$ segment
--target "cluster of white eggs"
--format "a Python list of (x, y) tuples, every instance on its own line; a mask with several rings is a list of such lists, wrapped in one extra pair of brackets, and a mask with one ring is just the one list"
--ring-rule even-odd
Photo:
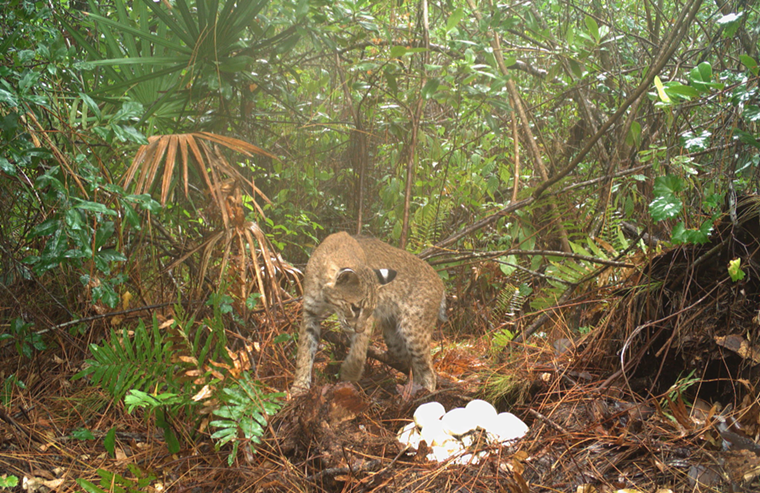
[(414, 413), (414, 421), (403, 427), (398, 434), (398, 440), (405, 447), (417, 450), (421, 441), (425, 441), (431, 450), (426, 459), (441, 462), (454, 458), (454, 462), (462, 464), (476, 463), (487, 455), (489, 451), (481, 451), (474, 454), (467, 450), (476, 442), (478, 436), (485, 437), (486, 443), (492, 445), (510, 443), (524, 436), (529, 429), (527, 425), (511, 413), (498, 413), (492, 405), (484, 400), (477, 399), (470, 402), (463, 408), (454, 408), (447, 412), (442, 404), (436, 401), (420, 405)]

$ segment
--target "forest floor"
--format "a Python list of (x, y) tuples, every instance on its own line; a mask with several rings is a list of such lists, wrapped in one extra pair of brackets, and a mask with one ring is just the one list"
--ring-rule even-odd
[[(4, 385), (0, 410), (0, 479), (11, 474), (22, 480), (12, 491), (194, 491), (307, 491), (566, 492), (648, 491), (760, 491), (760, 403), (757, 378), (760, 361), (760, 259), (756, 259), (760, 235), (755, 221), (718, 229), (708, 245), (677, 247), (650, 258), (614, 289), (602, 293), (590, 286), (567, 306), (582, 307), (581, 318), (596, 328), (584, 334), (569, 329), (560, 312), (527, 344), (510, 343), (496, 351), (489, 335), (450, 334), (441, 329), (434, 363), (440, 379), (436, 393), (421, 392), (405, 400), (398, 392), (406, 377), (377, 361), (371, 361), (360, 384), (336, 383), (327, 350), (319, 352), (316, 386), (308, 393), (288, 400), (270, 421), (254, 454), (244, 446), (228, 466), (229, 447), (217, 451), (207, 434), (195, 435), (177, 426), (183, 448), (171, 454), (161, 432), (139, 411), (131, 413), (85, 379), (71, 380), (83, 367), (86, 344), (63, 332), (56, 332), (57, 346), (26, 360), (9, 345), (4, 346), (0, 370)], [(417, 450), (405, 450), (396, 437), (420, 404), (435, 400), (450, 410), (477, 398), (488, 400), (500, 411), (511, 411), (531, 427), (526, 437), (504, 446), (477, 441), (471, 453), (488, 452), (472, 463), (430, 461), (424, 444)], [(292, 348), (280, 345), (276, 353), (260, 356), (257, 375), (270, 389), (285, 390), (292, 378)], [(741, 258), (747, 277), (735, 283), (726, 274), (726, 267), (733, 258)], [(276, 331), (290, 332), (297, 319), (297, 307), (291, 306), (291, 314)], [(112, 455), (103, 444), (106, 430), (116, 429)], [(340, 345), (326, 344), (340, 354)]]

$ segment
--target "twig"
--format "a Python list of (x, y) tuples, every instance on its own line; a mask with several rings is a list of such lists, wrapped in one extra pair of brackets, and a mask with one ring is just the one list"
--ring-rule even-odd
[(324, 476), (334, 476), (342, 474), (351, 474), (372, 469), (383, 462), (379, 459), (364, 462), (360, 467), (338, 467), (328, 468), (318, 472), (305, 478), (308, 481), (314, 481)]

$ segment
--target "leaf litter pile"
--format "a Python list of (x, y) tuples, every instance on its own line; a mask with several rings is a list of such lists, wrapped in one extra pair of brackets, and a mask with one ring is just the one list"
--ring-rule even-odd
[[(216, 450), (208, 420), (184, 421), (180, 417), (127, 409), (123, 399), (116, 401), (86, 379), (71, 380), (89, 356), (88, 343), (95, 342), (59, 329), (46, 335), (52, 348), (25, 359), (12, 340), (3, 342), (0, 418), (0, 482), (13, 475), (20, 479), (16, 491), (396, 491), (520, 491), (760, 491), (760, 404), (758, 394), (760, 347), (760, 199), (748, 196), (716, 226), (708, 244), (682, 246), (643, 258), (619, 282), (607, 278), (558, 308), (528, 344), (511, 343), (494, 352), (488, 333), (452, 333), (462, 301), (450, 303), (451, 322), (440, 328), (435, 362), (440, 381), (436, 393), (421, 391), (405, 400), (398, 390), (406, 377), (373, 358), (358, 385), (335, 381), (335, 362), (346, 349), (339, 334), (331, 334), (318, 355), (315, 386), (306, 394), (291, 398), (267, 422), (258, 444), (242, 436)], [(500, 411), (511, 411), (531, 427), (523, 439), (502, 444), (475, 438), (467, 443), (476, 461), (429, 461), (430, 443), (406, 450), (396, 437), (422, 403), (437, 401), (447, 409), (462, 407), (475, 398), (489, 400)], [(278, 314), (261, 314), (256, 335), (230, 337), (234, 362), (252, 371), (270, 392), (284, 391), (292, 381), (294, 342), (273, 342), (279, 335), (294, 332), (300, 316), (294, 303)], [(164, 432), (169, 422), (179, 447), (173, 451)], [(89, 334), (110, 332), (110, 328), (94, 324)], [(582, 335), (567, 327), (595, 327)], [(371, 352), (382, 360), (382, 347)], [(13, 293), (22, 298), (24, 287)]]

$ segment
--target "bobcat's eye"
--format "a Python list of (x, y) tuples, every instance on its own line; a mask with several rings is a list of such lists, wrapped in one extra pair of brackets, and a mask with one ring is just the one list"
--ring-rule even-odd
[(354, 316), (358, 318), (361, 313), (361, 307), (358, 306), (354, 304), (351, 304), (351, 310)]

